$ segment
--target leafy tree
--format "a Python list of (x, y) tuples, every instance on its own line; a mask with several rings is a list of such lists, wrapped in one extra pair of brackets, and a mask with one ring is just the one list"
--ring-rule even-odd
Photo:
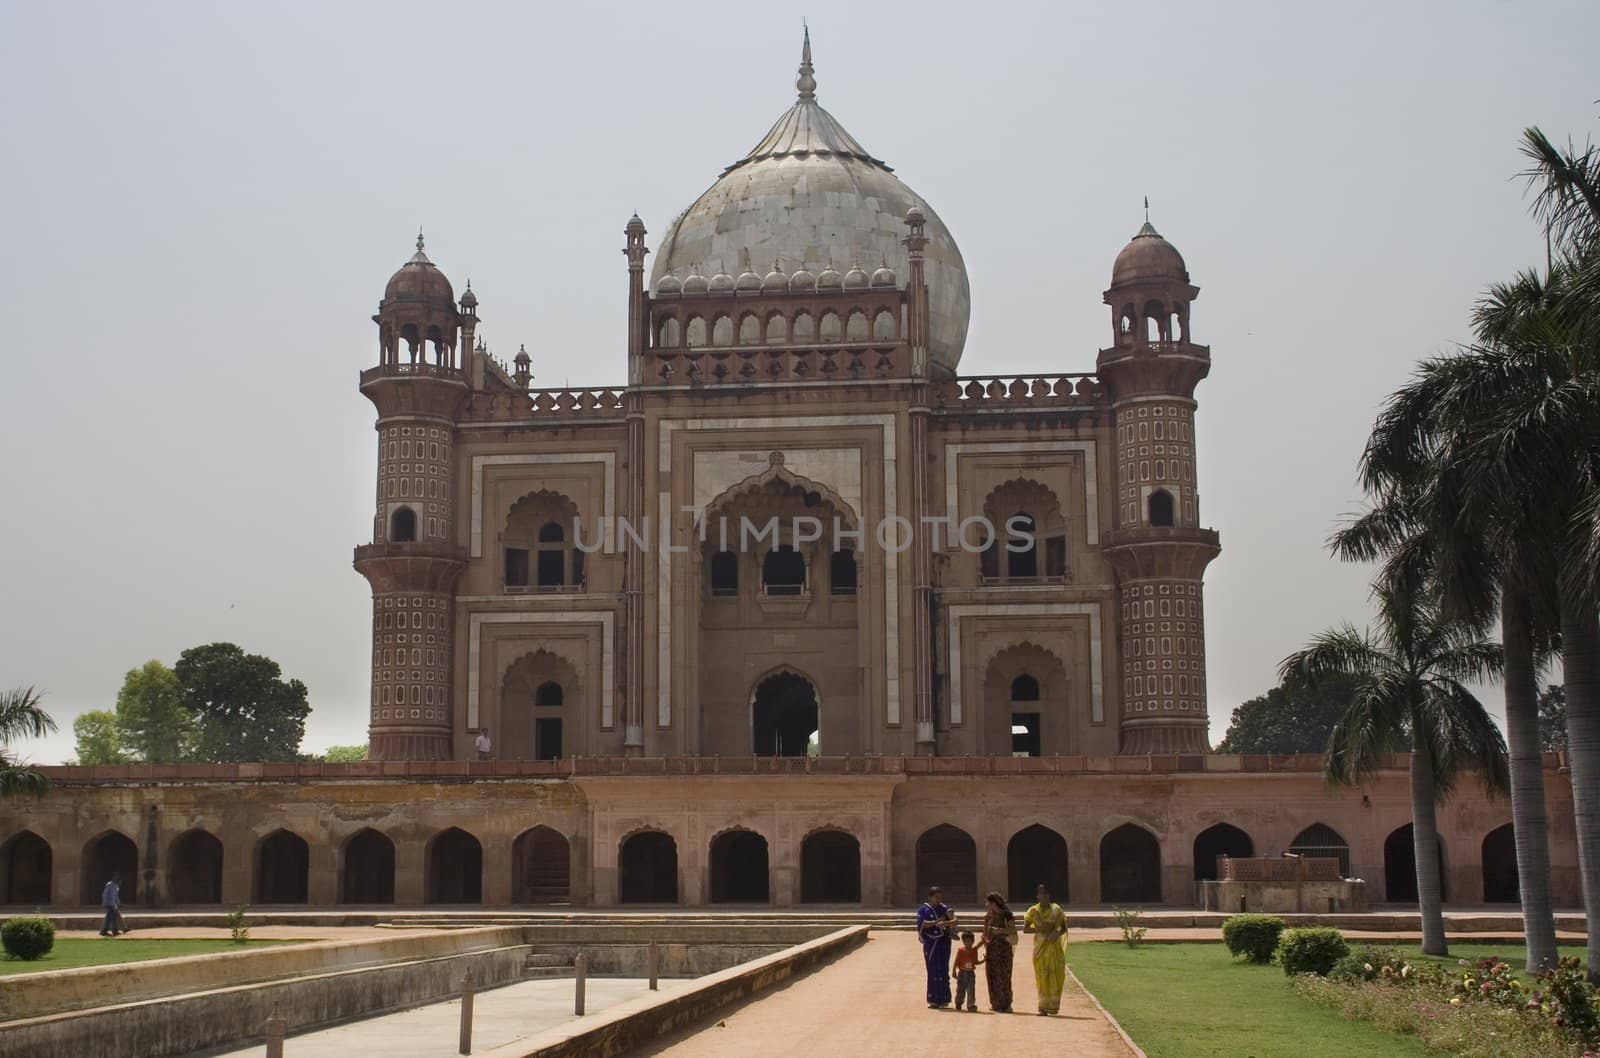
[(76, 745), (76, 765), (105, 765), (125, 763), (128, 758), (123, 749), (116, 714), (109, 710), (93, 710), (79, 715), (73, 722), (73, 729)]
[(337, 763), (360, 762), (366, 761), (368, 757), (368, 745), (363, 743), (358, 745), (336, 745), (328, 747), (322, 754), (315, 756), (315, 760), (326, 763)]
[(1568, 748), (1566, 699), (1563, 685), (1551, 684), (1538, 693), (1538, 711), (1541, 747), (1545, 751), (1562, 751)]
[(9, 747), (15, 739), (41, 737), (57, 729), (55, 722), (40, 705), (41, 697), (32, 686), (0, 692), (0, 798), (21, 794), (40, 794), (48, 788), (48, 780), (37, 772), (23, 766)]
[(149, 660), (142, 667), (128, 671), (117, 699), (116, 722), (121, 743), (132, 756), (145, 763), (175, 763), (190, 759), (196, 735), (195, 716), (185, 703), (184, 690), (173, 670), (158, 660)]
[(1309, 647), (1283, 660), (1281, 677), (1315, 685), (1331, 677), (1352, 678), (1358, 687), (1349, 708), (1332, 733), (1325, 764), (1325, 777), (1334, 784), (1360, 785), (1378, 773), (1383, 754), (1397, 750), (1409, 734), (1411, 740), (1410, 773), (1415, 859), (1425, 954), (1448, 954), (1443, 921), (1436, 809), (1465, 771), (1475, 771), (1488, 790), (1505, 790), (1509, 784), (1506, 742), (1488, 712), (1465, 683), (1498, 672), (1502, 663), (1499, 645), (1483, 640), (1469, 627), (1442, 619), (1438, 607), (1402, 578), (1380, 579), (1372, 594), (1377, 605), (1375, 633), (1347, 625), (1318, 635)]
[(185, 650), (173, 670), (183, 689), (183, 701), (199, 720), (199, 732), (196, 757), (207, 762), (291, 762), (299, 760), (305, 720), (310, 711), (305, 684), (296, 679), (283, 680), (280, 665), (268, 657), (246, 653), (232, 643), (214, 643)]
[(1357, 690), (1357, 681), (1342, 677), (1331, 677), (1315, 687), (1281, 684), (1263, 695), (1249, 700), (1234, 709), (1224, 738), (1216, 752), (1238, 754), (1285, 754), (1325, 752), (1334, 726), (1347, 710)]

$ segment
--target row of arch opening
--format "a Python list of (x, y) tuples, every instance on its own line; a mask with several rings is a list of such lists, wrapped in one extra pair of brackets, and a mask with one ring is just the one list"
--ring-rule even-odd
[[(1101, 903), (1154, 903), (1162, 901), (1162, 847), (1155, 833), (1130, 822), (1105, 833), (1097, 845)], [(799, 899), (809, 903), (859, 903), (862, 899), (860, 842), (844, 829), (824, 828), (807, 835), (801, 843)], [(520, 834), (512, 843), (512, 900), (520, 904), (566, 903), (572, 898), (571, 846), (564, 834), (538, 825)], [(767, 838), (746, 828), (717, 834), (709, 847), (709, 899), (714, 903), (766, 903), (772, 899)], [(624, 837), (617, 850), (617, 896), (622, 903), (679, 903), (678, 842), (664, 831), (643, 830)], [(483, 902), (483, 848), (477, 837), (452, 826), (434, 835), (425, 847), (423, 900), (430, 904), (473, 904)], [(978, 849), (973, 836), (957, 826), (942, 823), (922, 833), (915, 843), (915, 881), (919, 892), (937, 883), (952, 902), (974, 905), (978, 897)], [(1031, 902), (1035, 885), (1045, 884), (1060, 903), (1067, 901), (1070, 888), (1067, 838), (1041, 823), (1018, 830), (1006, 844), (1007, 898)], [(191, 829), (172, 840), (162, 860), (167, 903), (180, 905), (221, 903), (225, 859), (222, 841), (205, 830)], [(393, 839), (369, 827), (349, 836), (337, 849), (337, 902), (347, 904), (382, 904), (394, 902), (396, 858)], [(251, 895), (256, 904), (306, 904), (309, 896), (310, 846), (302, 836), (282, 828), (258, 840), (251, 854)], [(0, 906), (52, 904), (53, 849), (42, 837), (25, 829), (0, 844)], [(97, 906), (105, 881), (119, 878), (125, 904), (137, 905), (143, 897), (140, 850), (128, 836), (110, 829), (83, 845), (79, 901)], [(1519, 898), (1513, 829), (1508, 823), (1481, 839), (1482, 897), (1487, 903), (1515, 903)], [(1239, 827), (1219, 822), (1194, 837), (1191, 860), (1195, 882), (1219, 878), (1222, 857), (1248, 858), (1260, 852), (1250, 835)], [(1416, 902), (1417, 894), (1413, 831), (1408, 823), (1387, 835), (1383, 847), (1385, 898), (1390, 903)], [(1350, 845), (1337, 830), (1319, 822), (1301, 831), (1284, 852), (1339, 859), (1343, 876), (1350, 875)], [(1438, 849), (1441, 878), (1448, 878), (1446, 848)]]

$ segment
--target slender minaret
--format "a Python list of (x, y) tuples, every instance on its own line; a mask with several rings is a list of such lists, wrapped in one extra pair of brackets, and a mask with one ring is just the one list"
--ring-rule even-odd
[[(645, 420), (642, 395), (643, 361), (649, 342), (649, 306), (644, 277), (646, 227), (636, 213), (625, 225), (625, 252), (628, 264), (629, 327), (628, 334), (628, 388), (625, 399), (627, 427), (627, 462), (623, 480), (628, 482), (622, 514), (632, 525), (643, 525), (645, 498)], [(644, 555), (638, 539), (626, 543), (624, 576), (625, 634), (622, 646), (624, 731), (624, 753), (631, 757), (644, 753), (643, 677), (644, 655)], [(607, 526), (607, 533), (616, 533), (615, 527)], [(661, 672), (656, 678), (664, 680), (669, 677)]]
[(1098, 355), (1098, 375), (1110, 392), (1116, 427), (1117, 497), (1115, 528), (1107, 535), (1104, 549), (1117, 574), (1122, 675), (1121, 753), (1127, 754), (1208, 752), (1202, 580), (1206, 565), (1220, 552), (1218, 533), (1200, 527), (1194, 440), (1195, 387), (1210, 371), (1210, 349), (1190, 341), (1190, 303), (1199, 295), (1177, 250), (1156, 232), (1149, 219), (1119, 255), (1104, 300), (1112, 309), (1115, 341)]
[(454, 454), (456, 417), (469, 390), (455, 353), (461, 330), (476, 323), (476, 296), (467, 291), (458, 310), (449, 281), (427, 258), (420, 233), (415, 254), (390, 280), (374, 320), (380, 329), (380, 365), (362, 373), (360, 389), (378, 409), (378, 486), (372, 543), (355, 548), (355, 568), (369, 580), (373, 595), (373, 635), (369, 756), (372, 760), (441, 760), (453, 757), (451, 701), (452, 631), (455, 585), (466, 564), (466, 550), (455, 543)]

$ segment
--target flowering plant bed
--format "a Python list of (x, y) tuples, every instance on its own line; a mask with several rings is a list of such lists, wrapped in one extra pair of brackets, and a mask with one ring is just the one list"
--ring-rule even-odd
[(1556, 969), (1529, 979), (1497, 956), (1459, 960), (1454, 968), (1427, 959), (1416, 959), (1394, 949), (1366, 947), (1343, 958), (1327, 978), (1297, 977), (1292, 986), (1302, 997), (1396, 1033), (1418, 1037), (1431, 1049), (1467, 1058), (1600, 1058), (1600, 1007), (1594, 987), (1586, 982), (1581, 960), (1567, 956)]

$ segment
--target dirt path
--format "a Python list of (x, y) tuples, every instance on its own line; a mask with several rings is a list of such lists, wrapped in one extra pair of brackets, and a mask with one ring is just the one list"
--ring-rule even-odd
[(980, 1013), (929, 1010), (924, 1000), (925, 980), (918, 941), (911, 933), (874, 933), (864, 946), (827, 966), (735, 1010), (711, 1027), (672, 1038), (638, 1053), (676, 1058), (744, 1058), (756, 1053), (766, 1058), (812, 1058), (847, 1055), (851, 1058), (949, 1058), (953, 1055), (987, 1054), (1018, 1058), (1130, 1058), (1131, 1051), (1086, 996), (1069, 982), (1059, 1017), (1037, 1017), (1030, 958), (1031, 938), (1024, 938), (1016, 960), (1014, 1009), (1022, 1013), (1008, 1015), (988, 1013), (981, 968), (978, 988)]

